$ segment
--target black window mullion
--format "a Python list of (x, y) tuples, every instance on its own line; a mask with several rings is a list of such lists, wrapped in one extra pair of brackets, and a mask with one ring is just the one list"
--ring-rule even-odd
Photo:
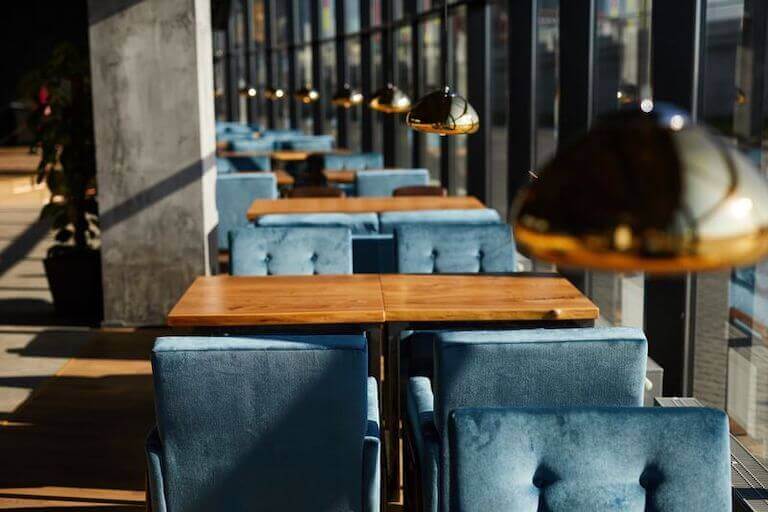
[[(343, 0), (337, 0), (335, 3), (336, 58), (337, 89), (340, 90), (344, 84), (349, 82), (349, 76), (347, 68), (347, 64), (344, 33), (346, 29), (345, 16), (345, 6)], [(348, 109), (341, 107), (336, 108), (337, 118), (337, 143), (339, 147), (346, 148), (348, 145), (348, 137), (349, 115)]]
[(370, 26), (371, 20), (369, 0), (359, 0), (359, 9), (361, 20), (361, 28), (365, 31), (360, 35), (361, 55), (361, 81), (360, 88), (366, 99), (362, 108), (361, 118), (362, 126), (362, 150), (369, 153), (373, 148), (373, 111), (368, 107), (367, 103), (372, 93), (380, 84), (373, 84), (373, 68), (371, 34), (367, 30)]
[[(318, 0), (311, 0), (310, 7), (311, 36), (312, 38), (311, 48), (312, 56), (312, 78), (313, 86), (323, 94), (322, 89), (322, 66), (320, 40), (320, 12)], [(313, 125), (313, 133), (322, 135), (325, 131), (325, 125), (323, 113), (323, 105), (331, 99), (320, 96), (319, 101), (312, 103)]]
[(491, 11), (492, 7), (489, 2), (475, 2), (467, 5), (467, 72), (469, 77), (466, 94), (469, 102), (477, 112), (480, 120), (479, 130), (474, 134), (468, 136), (467, 145), (467, 193), (476, 197), (482, 201), (488, 200), (491, 196), (489, 188), (490, 184), (491, 154), (491, 133), (493, 126), (491, 100), (491, 34), (492, 28)]
[[(274, 63), (274, 57), (272, 49), (274, 45), (272, 29), (274, 25), (273, 10), (272, 0), (264, 0), (265, 34), (265, 59), (266, 85), (269, 87), (276, 87), (276, 81)], [(275, 129), (275, 114), (274, 101), (266, 101), (267, 124), (270, 129)]]
[[(701, 87), (702, 46), (706, 2), (702, 0), (677, 0), (673, 2), (654, 2), (652, 12), (651, 61), (654, 101), (671, 103), (689, 111), (693, 119), (698, 119), (702, 100)], [(646, 276), (644, 296), (644, 324), (649, 343), (649, 355), (664, 368), (664, 391), (666, 395), (687, 396), (692, 393), (693, 336), (695, 315), (696, 275), (689, 274), (681, 277), (658, 277)]]
[(508, 146), (508, 199), (510, 206), (518, 191), (529, 181), (529, 172), (534, 168), (535, 160), (536, 82), (537, 70), (536, 52), (537, 44), (537, 20), (538, 0), (508, 0), (508, 19), (510, 23), (508, 31), (508, 81), (509, 85)]

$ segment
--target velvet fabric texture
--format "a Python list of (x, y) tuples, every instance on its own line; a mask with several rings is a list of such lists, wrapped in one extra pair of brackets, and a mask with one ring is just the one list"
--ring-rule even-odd
[[(430, 469), (438, 463), (430, 458), (446, 449), (446, 427), (449, 414), (456, 409), (468, 407), (529, 406), (642, 406), (647, 354), (647, 342), (642, 330), (630, 328), (570, 328), (566, 329), (532, 329), (485, 331), (446, 331), (433, 333), (435, 368), (434, 378), (414, 377), (408, 381), (407, 410), (409, 426), (419, 460), (425, 511), (448, 510), (430, 497), (437, 484)], [(442, 476), (446, 467), (440, 464), (439, 471)]]
[(264, 510), (306, 511), (378, 511), (378, 481), (379, 439), (375, 381), (367, 378), (366, 339), (361, 335), (329, 335), (321, 336), (226, 337), (220, 338), (183, 337), (159, 338), (152, 354), (157, 429), (148, 438), (147, 451), (149, 486), (154, 511), (183, 512)]
[(397, 226), (408, 224), (498, 224), (502, 222), (501, 218), (497, 211), (493, 209), (489, 208), (485, 209), (436, 210), (385, 212), (380, 214), (380, 231), (383, 233), (393, 233)]
[(276, 177), (271, 173), (230, 173), (217, 175), (216, 190), (216, 203), (219, 217), (218, 232), (219, 250), (225, 250), (228, 246), (228, 233), (232, 230), (249, 224), (246, 214), (248, 209), (254, 200), (259, 198), (268, 199), (274, 199), (278, 197)]
[(227, 158), (229, 161), (233, 169), (237, 171), (271, 171), (271, 158), (267, 155), (250, 155), (248, 156), (233, 156)]
[(269, 129), (261, 131), (261, 138), (271, 138), (275, 140), (284, 140), (299, 137), (305, 136), (304, 132), (300, 130), (292, 129)]
[(385, 170), (367, 170), (356, 172), (356, 185), (357, 195), (361, 197), (387, 197), (392, 196), (395, 189), (405, 186), (426, 185), (429, 183), (429, 175), (427, 169), (389, 169)]
[(251, 127), (245, 124), (234, 122), (217, 121), (215, 124), (216, 135), (222, 134), (235, 133), (246, 134), (252, 136), (254, 131)]
[(713, 409), (693, 408), (640, 408), (477, 409), (458, 409), (452, 413), (449, 426), (450, 462), (450, 499), (452, 512), (485, 512), (489, 511), (550, 512), (636, 511), (641, 512), (726, 512), (731, 510), (730, 459), (728, 421), (725, 413)]
[(262, 227), (248, 226), (230, 232), (230, 274), (235, 275), (301, 275), (324, 274), (352, 274), (352, 246), (350, 229), (343, 227)]
[(353, 170), (376, 169), (380, 169), (384, 167), (384, 161), (382, 153), (372, 152), (364, 153), (336, 154), (329, 154), (323, 155), (323, 169), (329, 169), (334, 170), (338, 169)]
[(356, 213), (352, 214), (342, 213), (321, 213), (299, 214), (274, 214), (262, 216), (256, 223), (260, 226), (338, 226), (347, 227), (351, 230), (353, 234), (368, 234), (378, 232), (379, 226), (378, 214), (372, 212), (370, 213)]
[(271, 138), (267, 137), (263, 137), (258, 139), (238, 139), (230, 141), (229, 147), (232, 151), (241, 152), (264, 152), (273, 151), (275, 149), (275, 141)]
[(218, 174), (223, 174), (230, 173), (235, 171), (229, 159), (220, 157), (216, 157), (216, 165)]
[(400, 273), (444, 273), (515, 272), (516, 250), (510, 227), (504, 224), (473, 225), (463, 224), (413, 224), (397, 226), (395, 233), (398, 268)]
[(333, 149), (335, 140), (333, 136), (329, 135), (302, 135), (275, 139), (276, 149), (286, 150), (307, 151), (327, 151)]

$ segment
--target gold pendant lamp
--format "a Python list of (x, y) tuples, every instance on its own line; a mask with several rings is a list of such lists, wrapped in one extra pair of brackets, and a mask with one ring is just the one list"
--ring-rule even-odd
[(349, 83), (344, 83), (340, 90), (331, 98), (331, 103), (336, 106), (348, 109), (361, 104), (363, 100), (363, 94), (352, 88)]
[(533, 257), (560, 265), (612, 271), (641, 271), (660, 274), (672, 274), (721, 269), (755, 263), (768, 253), (768, 183), (748, 159), (707, 129), (693, 124), (684, 111), (668, 105), (654, 105), (645, 99), (639, 108), (618, 111), (602, 118), (579, 140), (563, 149), (538, 173), (538, 177), (517, 196), (513, 209), (516, 213), (515, 234), (520, 246)]
[[(438, 134), (442, 136), (451, 135), (472, 134), (478, 131), (480, 124), (479, 116), (475, 110), (465, 98), (453, 92), (450, 86), (445, 85), (442, 89), (433, 91), (418, 100), (406, 117), (406, 122), (412, 129), (423, 132)], [(443, 0), (444, 5), (443, 22), (443, 36), (447, 42), (450, 36), (448, 29), (448, 0)], [(447, 50), (444, 56), (444, 73), (447, 81), (449, 74), (449, 54)]]
[(320, 96), (318, 91), (310, 85), (306, 85), (294, 92), (294, 98), (305, 104), (309, 104), (313, 103), (318, 100)]
[(280, 88), (275, 88), (270, 86), (270, 87), (265, 88), (264, 92), (264, 96), (267, 100), (274, 101), (280, 100), (284, 98), (285, 94), (284, 90)]
[(371, 109), (385, 113), (393, 114), (398, 113), (405, 113), (409, 111), (411, 107), (411, 99), (406, 93), (390, 82), (386, 86), (376, 90), (368, 103)]

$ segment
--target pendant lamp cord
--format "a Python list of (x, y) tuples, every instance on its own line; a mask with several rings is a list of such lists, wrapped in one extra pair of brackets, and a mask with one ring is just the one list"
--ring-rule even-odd
[(449, 61), (451, 40), (449, 39), (451, 34), (448, 25), (448, 4), (449, 0), (443, 0), (444, 7), (443, 16), (443, 36), (445, 43), (445, 49), (444, 47), (445, 55), (443, 56), (444, 76), (444, 88), (451, 82)]

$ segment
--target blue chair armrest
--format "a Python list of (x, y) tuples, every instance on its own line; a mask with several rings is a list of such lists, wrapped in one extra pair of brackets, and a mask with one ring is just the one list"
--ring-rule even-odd
[(157, 429), (158, 428), (154, 426), (147, 439), (146, 444), (147, 467), (148, 489), (149, 494), (148, 499), (151, 505), (152, 512), (168, 512), (165, 501), (164, 486), (162, 472), (162, 448)]
[(438, 482), (439, 440), (438, 433), (434, 423), (434, 397), (430, 380), (425, 377), (414, 377), (408, 380), (407, 405), (408, 420), (419, 471), (424, 512), (438, 512)]
[(377, 381), (370, 376), (368, 380), (367, 397), (368, 402), (367, 411), (367, 429), (363, 447), (363, 480), (364, 484), (363, 497), (363, 511), (368, 512), (378, 512), (380, 507), (380, 489), (381, 485), (380, 464), (380, 449), (381, 445), (380, 436), (378, 390)]

